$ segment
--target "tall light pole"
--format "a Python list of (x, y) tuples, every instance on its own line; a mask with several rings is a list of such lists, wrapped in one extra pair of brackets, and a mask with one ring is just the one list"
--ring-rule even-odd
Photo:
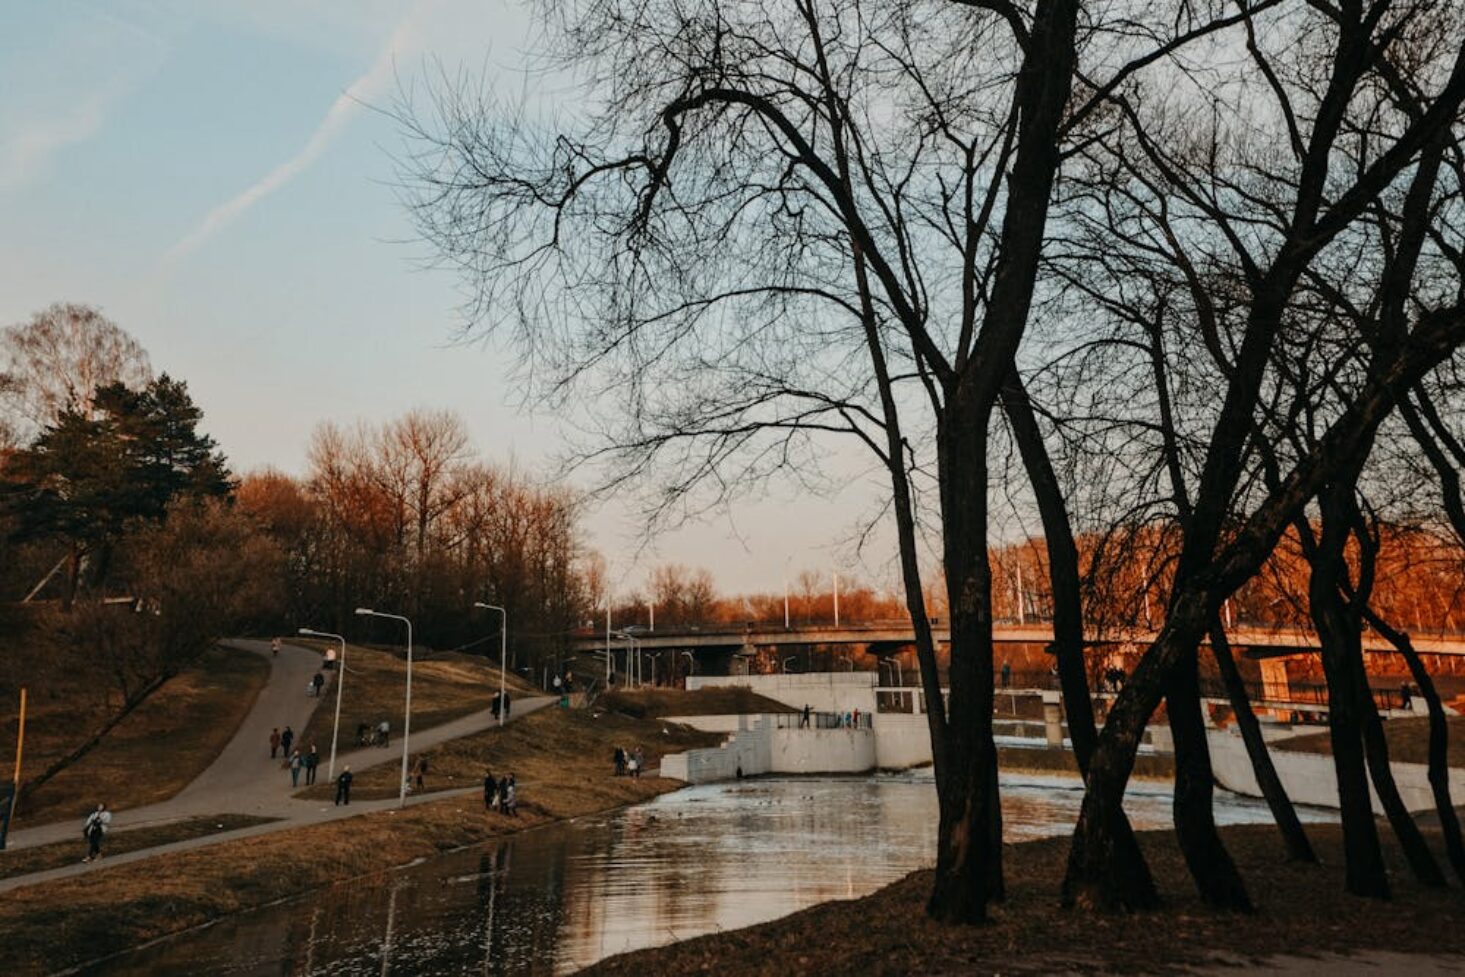
[(789, 565), (792, 557), (791, 555), (786, 558), (783, 570), (784, 600), (784, 626), (786, 631), (790, 629), (790, 602)]
[(330, 757), (328, 764), (327, 784), (333, 781), (334, 764), (336, 757), (343, 684), (346, 666), (346, 639), (343, 635), (318, 631), (308, 628), (299, 628), (298, 633), (303, 636), (323, 638), (339, 641), (341, 648), (336, 682), (337, 688)]
[(655, 608), (654, 602), (648, 600), (648, 631), (654, 632), (655, 622), (654, 612)]
[(613, 676), (613, 665), (611, 643), (611, 600), (609, 590), (607, 590), (606, 601), (606, 622), (605, 627), (606, 639), (605, 643), (606, 651), (606, 689), (609, 691)]
[(839, 628), (839, 579), (837, 571), (832, 573), (833, 579), (833, 596), (834, 624), (835, 628)]
[(408, 772), (413, 660), (412, 627), (410, 620), (405, 616), (375, 611), (367, 608), (357, 608), (354, 613), (358, 616), (375, 617), (400, 621), (405, 624), (407, 635), (407, 662), (405, 707), (401, 769), (401, 779), (399, 791), (399, 807), (405, 807), (405, 799), (408, 780)]
[(507, 626), (507, 611), (502, 607), (481, 602), (475, 602), (473, 607), (498, 611), (502, 617), (501, 638), (501, 667), (498, 720), (498, 725), (503, 726), (505, 719), (505, 711), (503, 707), (506, 684), (506, 648)]

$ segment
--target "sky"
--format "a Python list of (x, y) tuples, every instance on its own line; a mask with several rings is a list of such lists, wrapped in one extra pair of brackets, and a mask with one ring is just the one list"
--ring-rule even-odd
[[(414, 407), (451, 408), (465, 419), (483, 459), (546, 472), (565, 442), (557, 420), (525, 409), (511, 381), (513, 355), (501, 345), (458, 342), (460, 292), (448, 273), (429, 270), (393, 184), (393, 153), (402, 147), (397, 126), (379, 110), (429, 70), (486, 72), (491, 83), (520, 89), (536, 37), (530, 7), (505, 0), (9, 0), (0, 7), (0, 324), (17, 324), (56, 300), (93, 304), (143, 343), (155, 368), (186, 380), (212, 434), (239, 473), (268, 465), (302, 475), (310, 430), (321, 421), (385, 420)], [(878, 493), (870, 479), (856, 478), (835, 498), (803, 497), (793, 486), (647, 541), (623, 501), (599, 505), (586, 515), (589, 542), (608, 558), (611, 578), (632, 589), (661, 561), (707, 567), (727, 592), (780, 590), (785, 575), (838, 569), (882, 585), (891, 581), (890, 553), (878, 545), (857, 556), (850, 543)]]

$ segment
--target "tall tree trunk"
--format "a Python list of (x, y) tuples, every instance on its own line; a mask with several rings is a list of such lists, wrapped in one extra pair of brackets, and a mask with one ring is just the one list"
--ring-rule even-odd
[[(1329, 698), (1329, 733), (1338, 788), (1344, 839), (1346, 890), (1356, 895), (1388, 899), (1390, 891), (1370, 796), (1362, 739), (1362, 726), (1359, 711), (1362, 695), (1357, 686), (1357, 674), (1348, 661), (1356, 645), (1361, 656), (1361, 637), (1348, 612), (1339, 587), (1347, 572), (1343, 551), (1346, 535), (1336, 527), (1337, 516), (1330, 521), (1328, 505), (1325, 501), (1323, 537), (1312, 558), (1309, 586), (1309, 607), (1321, 644), (1321, 655)], [(1299, 532), (1310, 535), (1312, 529), (1301, 522)]]
[(1216, 829), (1213, 806), (1214, 781), (1200, 696), (1197, 655), (1194, 651), (1178, 660), (1165, 682), (1167, 714), (1174, 739), (1176, 770), (1174, 789), (1174, 820), (1180, 847), (1203, 901), (1217, 908), (1251, 911), (1252, 905), (1240, 875)]
[[(1064, 497), (1030, 401), (1018, 375), (1014, 371), (1003, 386), (1002, 403), (1030, 481), (1043, 525), (1053, 600), (1053, 650), (1057, 662), (1066, 718), (1077, 764), (1082, 775), (1086, 777), (1098, 737), (1086, 672), (1081, 580), (1078, 554)], [(1144, 905), (1158, 901), (1153, 879), (1128, 819), (1121, 809), (1116, 826), (1115, 858), (1120, 867), (1117, 878), (1134, 889), (1127, 898)]]
[(946, 747), (947, 768), (938, 778), (939, 817), (935, 879), (926, 910), (933, 918), (956, 923), (984, 922), (987, 902), (1002, 895), (1000, 813), (997, 785), (997, 758), (992, 733), (993, 698), (991, 576), (986, 549), (987, 515), (986, 419), (957, 388), (949, 402), (949, 412), (938, 431), (944, 555), (950, 613), (950, 655)]
[(1294, 861), (1313, 862), (1317, 859), (1301, 822), (1272, 761), (1258, 720), (1252, 708), (1245, 685), (1221, 623), (1215, 620), (1211, 628), (1211, 648), (1230, 700), (1255, 777), (1283, 839), (1288, 858)]
[(1462, 840), (1460, 821), (1451, 797), (1448, 758), (1448, 725), (1439, 694), (1430, 674), (1425, 668), (1407, 632), (1395, 629), (1368, 607), (1363, 611), (1371, 625), (1391, 643), (1404, 658), (1414, 681), (1426, 703), (1429, 717), (1428, 775), (1449, 860), (1458, 878), (1465, 882), (1465, 844)]
[(1375, 791), (1415, 878), (1424, 885), (1439, 887), (1446, 885), (1445, 877), (1429, 848), (1418, 826), (1401, 798), (1390, 766), (1387, 743), (1382, 722), (1373, 699), (1362, 657), (1360, 640), (1359, 653), (1353, 664), (1360, 701), (1358, 707), (1361, 713), (1366, 762)]

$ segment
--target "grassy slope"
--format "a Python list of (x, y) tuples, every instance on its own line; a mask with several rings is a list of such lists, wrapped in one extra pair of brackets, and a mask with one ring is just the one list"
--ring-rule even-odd
[[(275, 819), (250, 815), (225, 814), (194, 818), (111, 833), (106, 838), (103, 847), (103, 856), (111, 856), (266, 823)], [(86, 851), (86, 845), (79, 832), (76, 840), (0, 852), (0, 879), (59, 868), (76, 863)]]
[(1261, 909), (1254, 915), (1213, 912), (1199, 902), (1171, 834), (1145, 833), (1140, 840), (1167, 901), (1159, 912), (1107, 917), (1060, 907), (1057, 895), (1070, 840), (1060, 837), (1006, 848), (1007, 902), (995, 908), (988, 926), (947, 928), (929, 921), (923, 912), (932, 874), (922, 870), (864, 899), (824, 904), (767, 924), (614, 957), (583, 972), (588, 977), (630, 977), (714, 973), (724, 977), (784, 977), (789, 974), (944, 975), (1079, 972), (1130, 973), (1180, 972), (1184, 966), (1226, 955), (1232, 959), (1284, 953), (1345, 952), (1356, 949), (1455, 954), (1465, 953), (1465, 894), (1458, 889), (1430, 890), (1414, 884), (1391, 847), (1395, 899), (1385, 904), (1344, 893), (1340, 828), (1308, 825), (1323, 864), (1309, 866), (1285, 861), (1273, 826), (1227, 827), (1222, 831)]
[(624, 806), (682, 786), (678, 781), (611, 777), (610, 753), (617, 742), (654, 742), (661, 734), (661, 723), (550, 708), (511, 724), (504, 730), (472, 738), (479, 745), (456, 747), (479, 780), (484, 762), (502, 764), (494, 773), (514, 771), (520, 784), (520, 816), (514, 819), (484, 812), (480, 796), (446, 798), (399, 811), (384, 812), (221, 844), (168, 857), (166, 871), (149, 861), (99, 869), (81, 876), (7, 892), (0, 903), (0, 974), (35, 974), (55, 971), (235, 912), (542, 823)]
[[(86, 756), (21, 801), (14, 828), (81, 816), (102, 800), (115, 810), (135, 807), (171, 798), (209, 765), (230, 740), (268, 679), (270, 664), (260, 655), (216, 646), (190, 668), (164, 685)], [(100, 681), (99, 677), (75, 675), (30, 691), (25, 748), (25, 775), (35, 775), (85, 740), (103, 721), (103, 713), (90, 705), (96, 702), (95, 689), (84, 689), (82, 683)], [(0, 749), (13, 756), (15, 725), (6, 722)]]
[(778, 701), (755, 693), (745, 686), (709, 687), (689, 692), (675, 689), (662, 689), (618, 690), (602, 696), (599, 703), (608, 709), (636, 717), (689, 716), (769, 713), (793, 713), (799, 711)]
[[(1384, 723), (1391, 761), (1424, 764), (1428, 762), (1428, 718), (1412, 718), (1390, 719)], [(1274, 749), (1300, 752), (1309, 752), (1331, 755), (1332, 751), (1329, 733), (1325, 730), (1271, 743)], [(1465, 716), (1447, 717), (1450, 744), (1455, 744), (1449, 755), (1450, 765), (1457, 767), (1465, 766), (1465, 751), (1458, 746), (1465, 735)]]
[[(413, 728), (423, 731), (488, 707), (499, 686), (499, 670), (481, 657), (449, 653), (436, 653), (413, 661)], [(384, 718), (390, 720), (395, 734), (401, 730), (405, 690), (406, 660), (390, 651), (350, 645), (347, 652), (348, 670), (343, 688), (340, 726), (343, 743), (353, 743), (358, 722), (374, 726)], [(298, 736), (298, 743), (325, 743), (329, 740), (334, 714), (334, 685), (327, 687), (327, 701), (318, 708), (304, 731)], [(507, 682), (512, 697), (535, 693), (518, 678), (510, 675)]]
[[(644, 748), (648, 764), (656, 764), (662, 754), (721, 743), (726, 736), (699, 732), (685, 727), (608, 712), (547, 707), (504, 726), (445, 743), (424, 752), (430, 764), (424, 787), (427, 792), (481, 786), (486, 769), (498, 777), (514, 773), (520, 801), (546, 802), (546, 791), (554, 794), (553, 804), (569, 803), (590, 784), (612, 777), (612, 753), (615, 746)], [(369, 799), (397, 796), (399, 765), (384, 764), (366, 771), (353, 781), (353, 798)], [(319, 784), (301, 793), (305, 797), (327, 799), (334, 795), (332, 785)]]

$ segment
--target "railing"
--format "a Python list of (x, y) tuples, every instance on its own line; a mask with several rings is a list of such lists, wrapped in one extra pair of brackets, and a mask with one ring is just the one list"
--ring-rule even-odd
[(867, 712), (851, 711), (846, 713), (823, 712), (811, 712), (807, 726), (802, 713), (775, 714), (775, 728), (782, 729), (873, 729), (873, 717)]

